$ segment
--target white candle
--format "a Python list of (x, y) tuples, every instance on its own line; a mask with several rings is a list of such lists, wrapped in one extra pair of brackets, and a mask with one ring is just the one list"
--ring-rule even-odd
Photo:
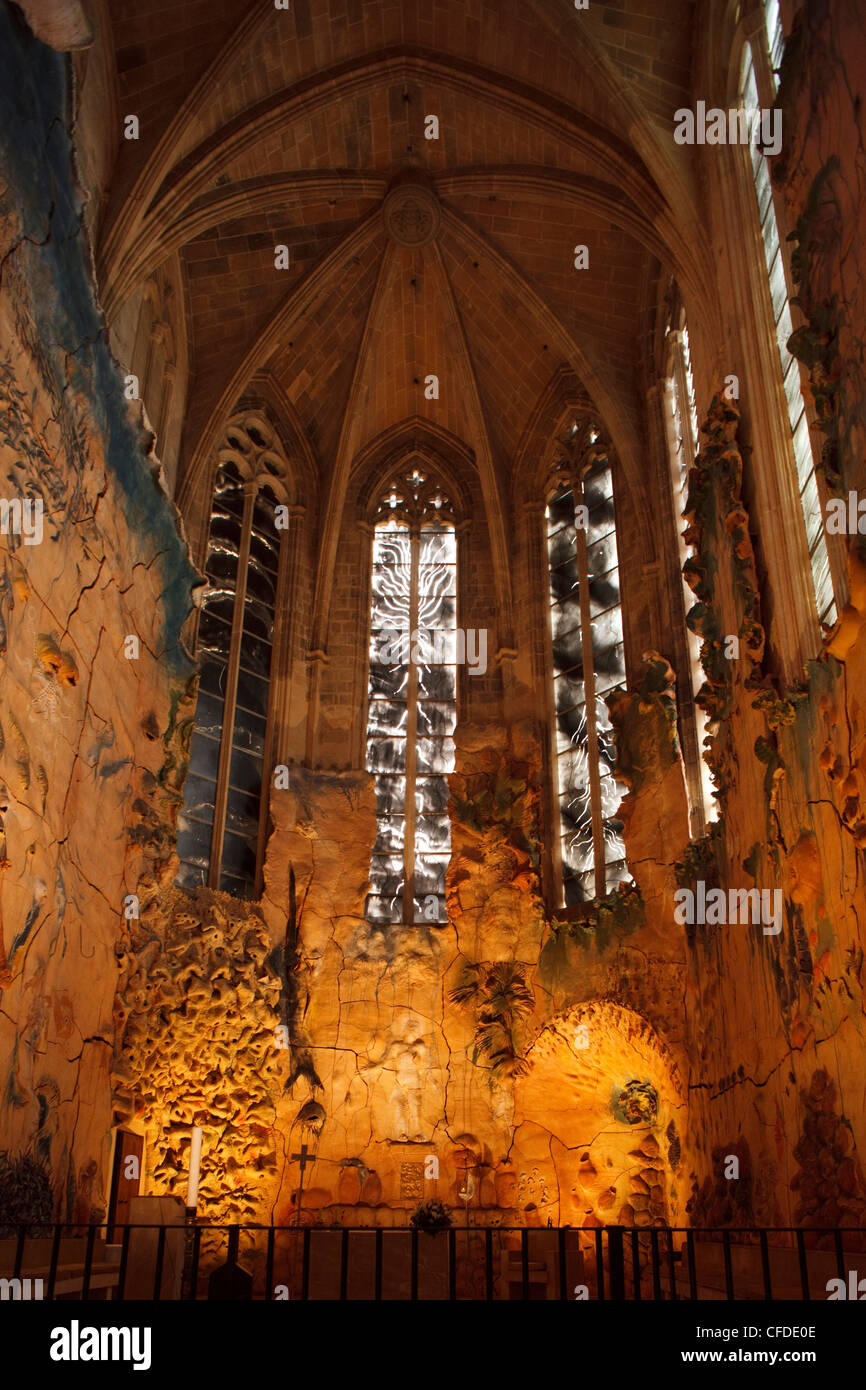
[(202, 1141), (203, 1132), (201, 1126), (195, 1126), (192, 1131), (190, 1154), (190, 1166), (186, 1206), (190, 1208), (196, 1208), (200, 1172)]

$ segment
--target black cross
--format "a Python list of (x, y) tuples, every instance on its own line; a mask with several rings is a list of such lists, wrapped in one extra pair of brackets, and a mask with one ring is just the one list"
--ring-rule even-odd
[[(308, 1162), (308, 1149), (305, 1143), (302, 1143), (300, 1153), (290, 1155), (291, 1161), (298, 1161), (300, 1165), (300, 1178), (298, 1191), (297, 1208), (297, 1219), (299, 1225), (303, 1187), (304, 1172)], [(314, 1157), (310, 1162), (315, 1162)]]

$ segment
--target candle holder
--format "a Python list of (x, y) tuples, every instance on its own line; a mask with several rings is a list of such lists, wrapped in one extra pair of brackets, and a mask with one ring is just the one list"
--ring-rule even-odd
[(193, 1255), (197, 1210), (196, 1206), (185, 1206), (184, 1255), (181, 1285), (181, 1300), (195, 1299), (195, 1291), (192, 1286), (192, 1273)]

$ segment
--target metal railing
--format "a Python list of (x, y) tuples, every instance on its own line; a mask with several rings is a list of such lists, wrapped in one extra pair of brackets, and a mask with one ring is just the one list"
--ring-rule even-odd
[(548, 1228), (461, 1226), (430, 1234), (406, 1227), (137, 1224), (114, 1228), (120, 1239), (108, 1244), (108, 1226), (54, 1223), (49, 1226), (5, 1228), (0, 1233), (0, 1298), (69, 1299), (73, 1301), (147, 1299), (159, 1301), (215, 1299), (302, 1300), (647, 1300), (826, 1300), (830, 1279), (841, 1279), (847, 1289), (860, 1264), (866, 1276), (866, 1230), (847, 1228)]

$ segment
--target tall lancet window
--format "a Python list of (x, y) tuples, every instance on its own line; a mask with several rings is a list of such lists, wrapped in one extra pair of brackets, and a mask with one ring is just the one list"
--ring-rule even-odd
[(562, 900), (566, 907), (603, 896), (628, 879), (621, 823), (616, 814), (625, 789), (614, 777), (615, 749), (613, 730), (604, 697), (625, 684), (625, 672), (612, 469), (595, 428), (589, 428), (581, 440), (576, 426), (572, 431), (575, 465), (563, 463), (546, 509), (550, 584), (550, 608), (556, 724), (555, 748), (559, 800)]
[[(683, 517), (688, 499), (688, 476), (698, 454), (698, 424), (690, 342), (684, 314), (680, 308), (673, 319), (680, 327), (670, 326), (667, 333), (667, 359), (666, 399), (668, 414), (667, 425), (672, 467), (672, 481), (681, 568), (689, 557), (689, 550), (685, 542)], [(702, 755), (709, 722), (705, 710), (693, 705), (699, 781), (699, 803), (693, 810), (698, 812), (693, 822), (693, 833), (698, 836), (704, 833), (705, 823), (718, 818), (718, 805), (714, 797), (714, 786), (710, 770)], [(705, 679), (701, 661), (701, 641), (697, 634), (686, 628), (686, 635), (692, 691), (695, 696)], [(683, 580), (686, 614), (695, 602), (692, 591)], [(694, 800), (698, 800), (698, 788), (694, 787)]]
[(179, 883), (189, 889), (203, 883), (246, 899), (259, 892), (259, 825), (264, 810), (262, 794), (267, 737), (271, 663), (282, 535), (277, 509), (286, 494), (278, 475), (285, 466), (266, 423), (257, 417), (233, 422), (224, 439), (214, 488), (205, 569), (208, 581), (198, 626), (199, 691), (178, 837)]
[(370, 667), (366, 767), (375, 776), (378, 834), (371, 859), (367, 919), (376, 924), (445, 923), (445, 876), (450, 854), (447, 774), (454, 770), (454, 732), (456, 724), (456, 537), (450, 503), (421, 464), (394, 478), (379, 505), (373, 540)]
[[(796, 467), (797, 482), (808, 547), (812, 585), (819, 623), (833, 624), (837, 611), (807, 413), (801, 386), (800, 365), (788, 349), (787, 343), (793, 332), (786, 267), (774, 203), (768, 163), (754, 138), (748, 147), (769, 291), (770, 303)], [(759, 110), (772, 108), (777, 86), (773, 69), (780, 63), (784, 47), (777, 0), (765, 0), (766, 41), (770, 56), (769, 79), (757, 68), (751, 44), (745, 43), (742, 59), (739, 94), (741, 104), (748, 113), (750, 131)]]

